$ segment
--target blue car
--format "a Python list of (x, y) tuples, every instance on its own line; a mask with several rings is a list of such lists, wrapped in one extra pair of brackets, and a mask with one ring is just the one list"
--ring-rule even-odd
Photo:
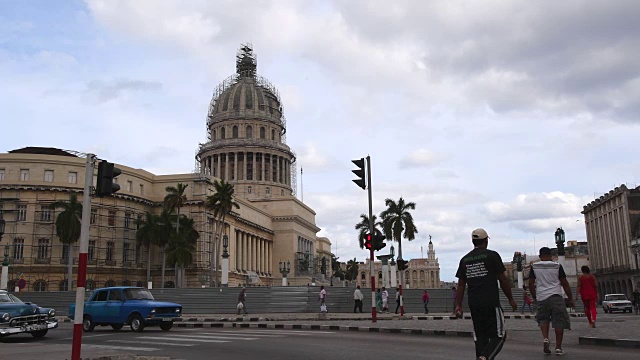
[[(169, 331), (173, 325), (173, 321), (181, 316), (182, 306), (175, 303), (155, 301), (152, 294), (148, 289), (137, 287), (109, 287), (95, 290), (89, 300), (85, 302), (82, 327), (85, 332), (92, 332), (96, 326), (110, 326), (115, 330), (120, 330), (125, 325), (129, 325), (134, 332), (142, 332), (146, 326), (158, 326), (164, 331)], [(74, 320), (75, 312), (75, 304), (71, 304), (69, 308), (69, 317)]]
[(22, 333), (28, 333), (37, 338), (45, 336), (50, 328), (58, 328), (58, 323), (55, 317), (55, 310), (48, 308), (41, 308), (34, 304), (27, 302), (22, 302), (20, 299), (4, 290), (0, 290), (0, 338), (10, 335)]

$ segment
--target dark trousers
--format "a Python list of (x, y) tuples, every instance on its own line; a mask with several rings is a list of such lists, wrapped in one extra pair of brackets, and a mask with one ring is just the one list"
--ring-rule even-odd
[(428, 306), (428, 301), (426, 301), (425, 303), (424, 301), (424, 306), (425, 314), (428, 314), (429, 313)]
[(397, 306), (395, 310), (396, 315), (398, 312), (399, 307), (400, 309), (400, 299), (398, 299), (397, 301), (396, 299)]
[(480, 307), (474, 306), (470, 307), (474, 330), (474, 336), (476, 353), (476, 357), (484, 356), (489, 360), (494, 359), (501, 350), (506, 338), (506, 332), (504, 324), (504, 315), (501, 307), (488, 307), (484, 306)]
[(359, 309), (359, 312), (362, 313), (363, 311), (363, 301), (361, 300), (355, 300), (354, 311), (352, 312), (356, 313), (357, 311), (355, 310)]

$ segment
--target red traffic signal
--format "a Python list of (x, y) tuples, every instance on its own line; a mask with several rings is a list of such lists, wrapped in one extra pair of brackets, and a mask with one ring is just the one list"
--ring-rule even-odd
[(366, 234), (365, 236), (365, 240), (364, 244), (366, 249), (371, 250), (373, 246), (373, 244), (371, 234)]

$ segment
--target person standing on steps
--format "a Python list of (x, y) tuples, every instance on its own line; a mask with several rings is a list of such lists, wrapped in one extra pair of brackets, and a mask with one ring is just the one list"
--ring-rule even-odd
[(380, 288), (379, 287), (376, 291), (375, 297), (376, 301), (376, 308), (378, 312), (380, 312), (382, 308), (382, 296)]
[(357, 286), (354, 292), (354, 303), (355, 301), (354, 307), (354, 311), (352, 312), (356, 313), (357, 311), (355, 310), (359, 309), (359, 312), (362, 313), (363, 305), (363, 295), (360, 289), (360, 285), (357, 285)]
[(244, 313), (244, 314), (248, 314), (245, 302), (246, 300), (246, 287), (242, 287), (242, 288), (238, 296), (238, 301), (237, 314), (238, 316), (243, 309)]
[(396, 302), (397, 305), (395, 310), (395, 314), (398, 314), (398, 311), (400, 307), (400, 295), (399, 288), (396, 288), (396, 292), (395, 296)]
[(556, 341), (555, 348), (556, 355), (563, 355), (562, 345), (564, 330), (570, 330), (570, 319), (566, 309), (567, 307), (563, 294), (563, 290), (567, 296), (571, 307), (575, 307), (575, 303), (564, 269), (559, 263), (552, 261), (552, 255), (551, 250), (547, 247), (542, 247), (539, 251), (540, 261), (532, 264), (530, 269), (528, 282), (531, 295), (537, 307), (536, 319), (543, 335), (543, 350), (545, 354), (551, 354), (550, 343), (548, 338), (550, 326), (550, 322), (554, 329)]
[(382, 312), (385, 312), (389, 313), (388, 304), (388, 300), (389, 296), (388, 292), (385, 287), (382, 287), (382, 294), (381, 292), (382, 300)]
[(500, 305), (498, 281), (514, 312), (518, 307), (512, 295), (511, 288), (502, 259), (498, 253), (487, 248), (489, 236), (484, 229), (479, 228), (472, 231), (471, 237), (474, 249), (463, 257), (460, 261), (456, 276), (459, 280), (457, 289), (455, 315), (459, 318), (463, 316), (462, 303), (466, 286), (469, 290), (468, 303), (471, 313), (474, 331), (476, 359), (481, 360), (494, 359), (501, 350), (507, 336), (504, 320), (504, 312)]
[(582, 275), (578, 279), (576, 295), (580, 295), (583, 303), (586, 316), (588, 321), (589, 327), (594, 328), (597, 326), (595, 324), (597, 315), (596, 304), (598, 297), (597, 290), (598, 282), (595, 276), (590, 273), (590, 268), (587, 266), (581, 266)]
[(530, 313), (534, 314), (531, 306), (531, 299), (527, 291), (527, 288), (525, 284), (523, 284), (523, 290), (522, 294), (523, 299), (521, 311), (521, 314), (524, 314), (525, 306), (528, 306)]
[(326, 296), (327, 294), (325, 288), (324, 290), (324, 286), (321, 286), (320, 289), (319, 298), (321, 310), (321, 313), (325, 313), (327, 312), (326, 301)]
[(428, 306), (429, 300), (429, 295), (426, 289), (424, 289), (422, 296), (422, 300), (424, 307), (425, 314), (429, 314)]

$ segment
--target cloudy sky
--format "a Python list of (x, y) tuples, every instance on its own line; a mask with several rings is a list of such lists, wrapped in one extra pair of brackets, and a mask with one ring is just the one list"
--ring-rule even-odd
[(341, 261), (368, 256), (358, 248), (354, 225), (367, 209), (366, 193), (353, 184), (351, 158), (372, 157), (374, 213), (383, 211), (385, 197), (416, 202), (417, 239), (402, 246), (407, 259), (426, 255), (429, 234), (433, 239), (444, 280), (453, 280), (458, 258), (471, 248), (470, 231), (483, 226), (491, 236), (490, 246), (508, 260), (516, 250), (534, 254), (534, 246), (552, 245), (555, 228), (563, 225), (569, 239), (586, 240), (581, 207), (615, 186), (640, 184), (640, 166), (635, 145), (639, 136), (640, 86), (640, 2), (634, 1), (318, 1), (96, 0), (57, 2), (0, 0), (0, 102), (2, 130), (1, 152), (25, 146), (50, 146), (96, 153), (102, 158), (159, 173), (192, 172), (197, 144), (206, 140), (205, 119), (214, 86), (235, 71), (235, 53), (240, 43), (251, 42), (258, 56), (258, 72), (272, 81), (281, 92), (287, 119), (287, 142), (298, 155), (298, 169), (304, 168), (304, 202), (315, 209), (321, 236), (329, 236)]

